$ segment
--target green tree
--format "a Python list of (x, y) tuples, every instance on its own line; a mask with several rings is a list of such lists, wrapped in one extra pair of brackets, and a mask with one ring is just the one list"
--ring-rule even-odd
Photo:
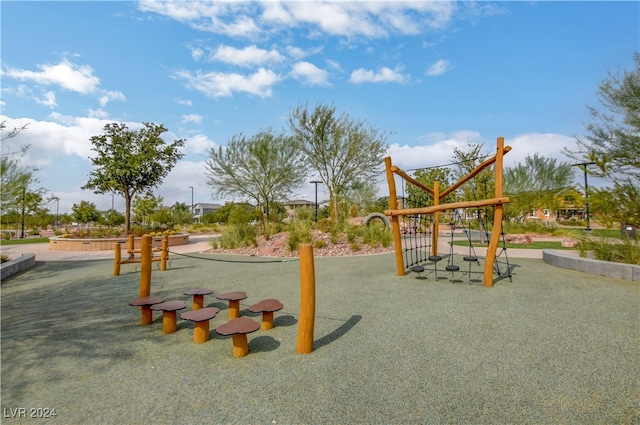
[[(640, 226), (640, 200), (638, 196), (640, 183), (640, 53), (634, 53), (635, 69), (615, 73), (609, 72), (608, 77), (599, 85), (597, 95), (600, 105), (599, 107), (588, 106), (591, 121), (586, 124), (586, 136), (576, 138), (576, 149), (565, 149), (565, 154), (584, 165), (584, 169), (590, 174), (605, 178), (614, 186), (602, 189), (602, 193), (594, 191), (595, 200), (594, 211), (603, 214), (616, 221)], [(598, 200), (599, 195), (603, 200)]]
[[(453, 202), (457, 200), (462, 200), (469, 201), (493, 198), (495, 194), (495, 168), (492, 166), (485, 168), (471, 180), (463, 185), (453, 194), (449, 196), (445, 202)], [(466, 151), (455, 147), (454, 152), (453, 161), (455, 166), (453, 174), (456, 182), (465, 177), (478, 167), (489, 155), (483, 154), (482, 151), (484, 144), (478, 144), (468, 143)]]
[(162, 205), (163, 198), (154, 196), (150, 193), (146, 193), (142, 196), (136, 196), (132, 203), (132, 210), (134, 214), (134, 219), (144, 224), (148, 224), (151, 222), (152, 216), (156, 211), (160, 205)]
[[(451, 168), (441, 167), (436, 167), (432, 168), (427, 168), (414, 171), (413, 176), (414, 179), (430, 188), (434, 188), (434, 182), (438, 181), (441, 189), (445, 189), (452, 184), (451, 180), (452, 172)], [(405, 201), (405, 207), (410, 208), (431, 206), (434, 204), (433, 195), (414, 185), (407, 183), (406, 188), (407, 199)]]
[(504, 172), (504, 192), (510, 199), (510, 203), (507, 207), (507, 217), (522, 219), (532, 210), (545, 208), (550, 210), (558, 208), (563, 200), (561, 194), (571, 187), (574, 176), (574, 170), (568, 162), (559, 162), (554, 158), (546, 158), (537, 153), (532, 156), (527, 156), (524, 163), (518, 163), (515, 167), (506, 168)]
[(72, 209), (72, 215), (75, 220), (80, 224), (86, 224), (96, 222), (100, 216), (95, 204), (87, 201), (81, 201), (80, 204), (73, 204)]
[(131, 204), (135, 195), (151, 189), (159, 185), (183, 155), (179, 149), (184, 146), (184, 142), (181, 138), (170, 143), (165, 142), (160, 136), (168, 130), (164, 126), (146, 122), (140, 130), (129, 130), (126, 124), (111, 123), (104, 126), (104, 134), (91, 137), (92, 149), (97, 155), (91, 159), (92, 165), (96, 168), (90, 173), (89, 180), (82, 189), (93, 189), (96, 194), (113, 193), (122, 195), (125, 200), (125, 233), (129, 234), (131, 225)]
[(125, 220), (124, 214), (114, 209), (110, 209), (102, 212), (101, 216), (102, 223), (110, 227), (120, 226), (124, 224)]
[(277, 134), (270, 128), (265, 131), (261, 131), (252, 137), (247, 137), (241, 134), (232, 137), (225, 147), (211, 149), (205, 166), (208, 178), (208, 185), (212, 187), (215, 194), (223, 197), (227, 195), (247, 199), (255, 202), (263, 214), (262, 220), (272, 219), (272, 212), (274, 202), (286, 200), (303, 182), (306, 174), (306, 165), (298, 144), (295, 139), (282, 133)]
[(177, 202), (171, 207), (172, 221), (173, 223), (179, 225), (191, 224), (193, 221), (193, 216), (191, 212), (191, 208), (184, 203)]
[(356, 182), (370, 180), (379, 175), (387, 147), (385, 134), (377, 129), (367, 126), (365, 122), (355, 120), (345, 113), (338, 115), (335, 106), (318, 105), (311, 112), (306, 105), (300, 105), (290, 113), (288, 121), (294, 136), (298, 141), (312, 168), (317, 172), (320, 179), (328, 187), (331, 209), (331, 216), (336, 222), (340, 220), (338, 212), (339, 200)]

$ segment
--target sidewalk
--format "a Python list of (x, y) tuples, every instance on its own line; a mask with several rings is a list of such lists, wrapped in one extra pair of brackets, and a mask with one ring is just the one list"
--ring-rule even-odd
[[(36, 261), (70, 261), (87, 260), (110, 259), (114, 259), (114, 253), (112, 250), (100, 251), (75, 251), (51, 250), (48, 243), (38, 243), (36, 244), (10, 245), (1, 247), (1, 253), (9, 255), (13, 257), (18, 257), (26, 253), (34, 253), (36, 256)], [(189, 244), (183, 245), (178, 245), (170, 247), (170, 252), (181, 253), (189, 253), (205, 251), (211, 247), (210, 242), (212, 235), (189, 235)]]

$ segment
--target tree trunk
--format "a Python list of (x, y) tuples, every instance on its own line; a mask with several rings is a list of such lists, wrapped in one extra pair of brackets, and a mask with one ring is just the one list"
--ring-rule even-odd
[(131, 207), (131, 196), (127, 193), (125, 193), (125, 235), (127, 235), (128, 236), (131, 232), (131, 219), (130, 221), (131, 213), (130, 214)]

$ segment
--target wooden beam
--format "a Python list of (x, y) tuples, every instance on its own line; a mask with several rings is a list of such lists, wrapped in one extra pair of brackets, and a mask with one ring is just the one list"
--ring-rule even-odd
[(453, 209), (464, 208), (473, 208), (491, 205), (500, 205), (509, 203), (509, 197), (500, 197), (498, 198), (493, 198), (484, 200), (470, 201), (465, 201), (442, 204), (426, 207), (406, 209), (395, 209), (385, 210), (385, 215), (393, 217), (401, 215), (431, 214), (436, 212)]
[[(485, 168), (491, 165), (497, 161), (498, 155), (498, 154), (490, 158), (479, 165), (470, 173), (448, 188), (441, 193), (440, 198), (442, 199), (455, 190), (460, 186), (474, 177), (479, 173)], [(500, 152), (500, 156), (502, 159), (502, 155), (507, 153), (513, 149), (509, 146), (505, 146)], [(502, 164), (500, 164), (500, 169), (502, 168)]]
[(396, 174), (403, 178), (407, 181), (416, 186), (426, 191), (432, 195), (434, 194), (434, 190), (430, 188), (424, 184), (414, 179), (402, 170), (396, 166), (391, 166), (391, 171)]

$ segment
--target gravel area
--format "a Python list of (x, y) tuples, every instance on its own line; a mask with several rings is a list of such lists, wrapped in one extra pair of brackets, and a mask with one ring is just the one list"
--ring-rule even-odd
[[(168, 271), (152, 270), (152, 294), (172, 299), (191, 300), (181, 292), (197, 286), (214, 289), (214, 296), (205, 296), (205, 304), (223, 310), (211, 322), (211, 340), (204, 344), (193, 344), (193, 323), (179, 320), (177, 333), (162, 335), (162, 317), (156, 312), (151, 326), (139, 327), (140, 312), (127, 304), (139, 294), (139, 268), (123, 264), (121, 276), (112, 277), (112, 260), (38, 262), (35, 267), (3, 282), (1, 289), (1, 391), (2, 423), (51, 423), (51, 419), (10, 418), (23, 407), (27, 416), (54, 408), (58, 424), (605, 424), (640, 424), (640, 288), (637, 283), (555, 268), (538, 259), (512, 258), (513, 280), (501, 279), (490, 289), (480, 283), (482, 268), (473, 264), (473, 283), (468, 285), (466, 275), (453, 285), (447, 280), (417, 279), (415, 274), (397, 277), (393, 254), (315, 259), (316, 305), (314, 352), (304, 355), (295, 353), (299, 307), (299, 263), (294, 259), (280, 260), (248, 257), (196, 254), (172, 256)], [(241, 303), (242, 314), (259, 321), (259, 315), (247, 312), (248, 306), (266, 298), (277, 298), (286, 306), (276, 314), (275, 329), (249, 334), (249, 355), (234, 359), (230, 338), (217, 335), (213, 329), (227, 320), (227, 304), (214, 298), (218, 292), (245, 291), (249, 297)], [(466, 271), (466, 265), (459, 256), (456, 262)]]

